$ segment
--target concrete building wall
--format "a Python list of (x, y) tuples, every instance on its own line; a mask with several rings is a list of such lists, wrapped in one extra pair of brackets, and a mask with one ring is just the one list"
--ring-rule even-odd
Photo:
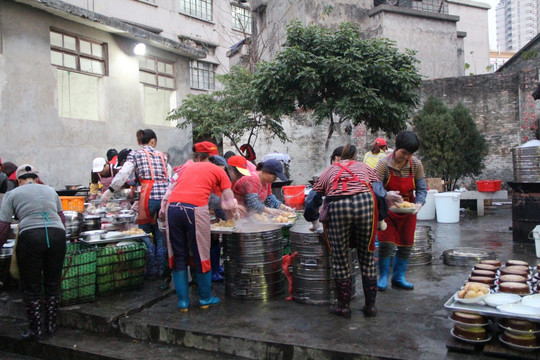
[[(191, 147), (191, 132), (168, 126), (150, 126), (144, 123), (143, 94), (143, 85), (139, 83), (138, 59), (130, 52), (134, 41), (60, 18), (24, 5), (1, 1), (0, 6), (0, 18), (2, 41), (2, 50), (0, 54), (0, 92), (1, 96), (0, 129), (0, 155), (4, 161), (11, 161), (17, 164), (32, 163), (39, 169), (44, 182), (59, 189), (66, 184), (88, 184), (92, 159), (104, 155), (109, 148), (138, 148), (135, 134), (138, 129), (151, 127), (158, 135), (158, 150), (171, 152), (173, 164), (184, 162)], [(51, 65), (50, 26), (108, 43), (109, 56), (109, 75), (98, 79), (99, 121), (58, 117), (57, 67)], [(177, 102), (189, 92), (189, 60), (166, 51), (147, 47), (148, 52), (154, 56), (175, 62), (177, 77)]]
[(416, 56), (420, 61), (419, 72), (427, 78), (440, 78), (460, 75), (464, 64), (458, 64), (458, 50), (459, 46), (456, 23), (460, 19), (454, 16), (425, 13), (419, 14), (417, 10), (402, 9), (389, 7), (388, 9), (371, 13), (370, 24), (370, 32), (374, 37), (383, 38), (388, 38), (397, 42), (397, 46), (400, 50), (411, 49), (417, 52)]
[(489, 5), (481, 2), (466, 0), (448, 0), (449, 14), (459, 16), (459, 20), (457, 23), (457, 31), (465, 32), (466, 36), (464, 39), (464, 61), (466, 65), (465, 74), (484, 74), (489, 72), (490, 59), (489, 54), (488, 15)]

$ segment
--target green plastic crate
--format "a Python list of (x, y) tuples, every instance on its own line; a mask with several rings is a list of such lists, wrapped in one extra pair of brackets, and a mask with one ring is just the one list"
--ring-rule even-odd
[(97, 249), (96, 268), (96, 274), (97, 294), (100, 296), (111, 295), (125, 290), (140, 289), (144, 286), (144, 273), (146, 265), (146, 248), (145, 244), (141, 242), (127, 245), (102, 247)]
[(96, 295), (96, 262), (97, 254), (94, 248), (87, 249), (83, 248), (79, 243), (68, 243), (64, 260), (62, 272), (60, 305), (62, 306), (75, 304), (94, 300)]

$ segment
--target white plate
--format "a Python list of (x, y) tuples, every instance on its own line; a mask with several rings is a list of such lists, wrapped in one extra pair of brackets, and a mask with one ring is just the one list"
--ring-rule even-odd
[(521, 301), (523, 304), (529, 306), (540, 309), (540, 294), (536, 294), (534, 295), (530, 295), (523, 297), (523, 299)]
[(450, 331), (452, 335), (453, 336), (458, 339), (466, 342), (473, 343), (482, 343), (489, 342), (492, 338), (491, 334), (487, 333), (487, 339), (479, 340), (475, 340), (463, 338), (454, 334), (454, 329), (450, 329), (452, 330)]
[(514, 304), (509, 304), (497, 306), (497, 309), (502, 312), (511, 314), (529, 316), (540, 316), (540, 309), (535, 308), (533, 307), (518, 303)]
[(500, 293), (497, 293), (493, 294), (488, 294), (484, 300), (485, 303), (490, 306), (495, 307), (502, 305), (511, 304), (520, 302), (521, 298), (520, 296), (515, 294)]
[(540, 330), (533, 330), (527, 331), (523, 330), (519, 330), (506, 327), (500, 323), (498, 323), (499, 327), (507, 331), (519, 334), (535, 334), (540, 332)]
[(458, 297), (458, 292), (456, 292), (454, 296), (455, 300), (461, 303), (468, 304), (478, 303), (479, 302), (485, 299), (489, 294), (484, 295), (473, 298), (465, 299), (465, 298), (463, 299)]
[(483, 324), (476, 324), (466, 323), (455, 320), (450, 316), (448, 316), (448, 319), (452, 321), (457, 324), (459, 324), (465, 326), (481, 326), (481, 327), (485, 326), (490, 325), (491, 321), (492, 320), (487, 320), (487, 322)]
[(513, 344), (508, 342), (503, 339), (503, 334), (500, 334), (499, 336), (499, 340), (506, 345), (517, 350), (526, 351), (533, 351), (539, 349), (540, 349), (540, 346), (524, 346)]
[(106, 233), (104, 237), (105, 239), (109, 239), (120, 238), (125, 237), (125, 234), (121, 232), (117, 231), (113, 231)]
[(416, 210), (416, 208), (404, 208), (390, 207), (389, 210), (395, 213), (404, 214), (411, 214), (415, 212)]

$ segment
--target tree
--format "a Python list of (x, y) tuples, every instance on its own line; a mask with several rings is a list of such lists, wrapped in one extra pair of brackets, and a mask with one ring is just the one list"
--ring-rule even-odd
[(272, 62), (262, 62), (256, 70), (253, 84), (258, 108), (262, 111), (278, 121), (283, 115), (288, 115), (299, 109), (312, 111), (318, 125), (329, 120), (326, 148), (327, 148), (335, 126), (349, 121), (353, 126), (363, 122), (371, 132), (383, 131), (389, 134), (395, 134), (404, 129), (410, 111), (418, 102), (418, 89), (421, 84), (421, 78), (416, 67), (417, 61), (412, 51), (399, 52), (394, 42), (384, 39), (362, 39), (358, 27), (350, 23), (343, 23), (335, 31), (314, 25), (305, 27), (298, 21), (291, 23), (287, 30), (287, 39), (284, 49), (280, 51)]
[(239, 67), (233, 67), (229, 74), (216, 76), (223, 86), (223, 90), (216, 91), (208, 94), (188, 95), (179, 107), (170, 113), (166, 120), (182, 119), (177, 126), (184, 129), (191, 124), (195, 136), (210, 135), (219, 142), (224, 137), (229, 138), (239, 153), (240, 151), (238, 142), (244, 134), (249, 133), (247, 144), (253, 146), (260, 130), (265, 130), (283, 141), (288, 140), (280, 121), (261, 114), (254, 105), (254, 94), (251, 84), (253, 73), (246, 69)]
[(420, 154), (427, 176), (440, 177), (445, 181), (447, 189), (451, 191), (455, 189), (458, 180), (463, 177), (479, 175), (484, 167), (483, 162), (487, 153), (487, 142), (478, 129), (468, 109), (460, 102), (453, 110), (445, 106), (442, 101), (433, 97), (429, 97), (420, 111), (413, 121), (414, 127), (422, 142)]

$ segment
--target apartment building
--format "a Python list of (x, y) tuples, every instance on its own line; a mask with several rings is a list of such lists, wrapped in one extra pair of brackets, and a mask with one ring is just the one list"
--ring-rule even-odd
[(92, 159), (104, 155), (109, 148), (137, 148), (135, 134), (138, 129), (153, 128), (158, 136), (158, 150), (170, 152), (172, 165), (176, 165), (186, 160), (192, 147), (191, 129), (178, 129), (175, 122), (165, 120), (167, 114), (189, 94), (198, 94), (214, 90), (218, 86), (214, 75), (228, 72), (231, 60), (227, 55), (231, 47), (250, 36), (251, 14), (246, 2), (223, 0), (111, 0), (106, 1), (84, 0), (0, 0), (0, 125), (0, 156), (5, 161), (34, 164), (39, 168), (46, 183), (58, 188), (66, 184), (88, 184)]
[(538, 34), (539, 30), (538, 14), (539, 8), (539, 0), (501, 0), (496, 7), (497, 46), (499, 51), (517, 51), (526, 44)]

